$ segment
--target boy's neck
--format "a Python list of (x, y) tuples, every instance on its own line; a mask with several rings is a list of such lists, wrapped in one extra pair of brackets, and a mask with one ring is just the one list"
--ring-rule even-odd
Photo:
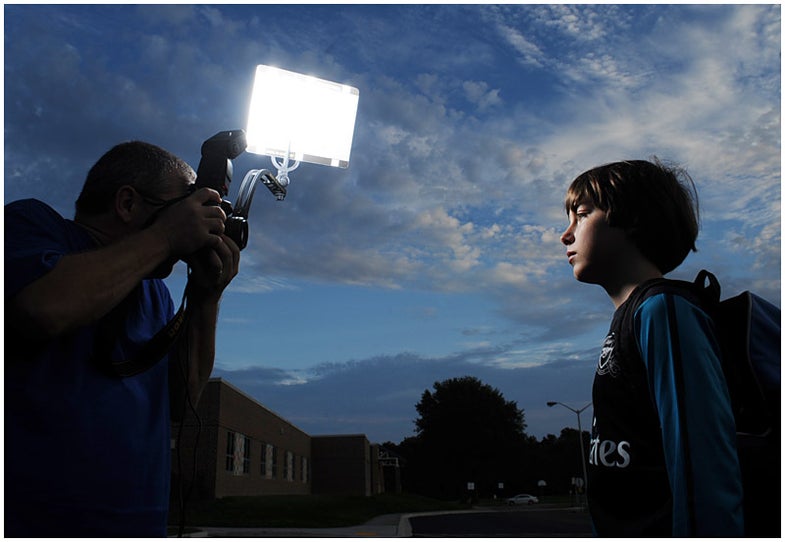
[(617, 276), (615, 281), (610, 281), (603, 286), (617, 310), (624, 303), (636, 287), (648, 280), (664, 277), (656, 266), (644, 258), (633, 262), (632, 261), (630, 266)]

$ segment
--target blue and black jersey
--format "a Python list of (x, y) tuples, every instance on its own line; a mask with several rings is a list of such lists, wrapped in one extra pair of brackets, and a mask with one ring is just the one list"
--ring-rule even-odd
[(588, 491), (590, 509), (596, 533), (602, 536), (741, 536), (743, 532), (741, 476), (737, 458), (735, 424), (721, 365), (712, 321), (689, 292), (672, 281), (658, 279), (641, 284), (616, 311), (602, 349), (593, 385), (594, 414), (590, 453)]

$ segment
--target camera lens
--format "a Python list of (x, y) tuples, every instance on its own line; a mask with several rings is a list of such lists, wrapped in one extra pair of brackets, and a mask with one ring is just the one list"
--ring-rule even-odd
[(225, 234), (229, 237), (236, 243), (240, 250), (244, 249), (246, 247), (248, 238), (248, 227), (247, 220), (242, 217), (229, 217), (225, 224)]

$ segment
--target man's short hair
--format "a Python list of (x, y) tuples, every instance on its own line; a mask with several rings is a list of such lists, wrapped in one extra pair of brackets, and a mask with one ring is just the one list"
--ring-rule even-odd
[(580, 202), (588, 199), (596, 206), (607, 213), (609, 225), (623, 229), (643, 255), (655, 265), (664, 274), (670, 272), (682, 263), (691, 250), (697, 251), (695, 244), (699, 229), (699, 217), (698, 198), (694, 183), (686, 171), (675, 166), (667, 166), (654, 157), (652, 162), (643, 160), (621, 161), (600, 166), (584, 172), (573, 181), (568, 189), (565, 204), (567, 212), (575, 211)]
[(91, 168), (76, 203), (76, 215), (98, 215), (110, 210), (118, 189), (126, 184), (147, 195), (154, 196), (162, 192), (165, 188), (167, 183), (176, 178), (193, 178), (193, 169), (184, 161), (160, 147), (141, 141), (131, 141), (117, 145), (105, 153)]

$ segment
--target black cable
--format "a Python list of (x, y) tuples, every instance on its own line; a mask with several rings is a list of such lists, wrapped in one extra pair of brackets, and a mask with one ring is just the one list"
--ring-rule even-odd
[[(197, 472), (197, 458), (198, 444), (202, 429), (202, 421), (191, 398), (189, 386), (190, 344), (188, 325), (190, 321), (190, 314), (187, 299), (190, 284), (186, 283), (182, 303), (185, 304), (186, 315), (184, 323), (184, 329), (185, 337), (180, 349), (178, 363), (185, 390), (182, 416), (178, 432), (176, 447), (178, 478), (178, 500), (180, 516), (179, 520), (178, 538), (183, 537), (186, 519), (186, 508), (195, 484)], [(185, 406), (187, 405), (196, 422), (196, 434), (194, 439), (192, 465), (192, 473), (189, 487), (186, 493), (184, 490), (184, 479), (182, 467), (181, 448), (182, 433), (186, 418)], [(187, 273), (190, 280), (191, 271), (190, 266)]]

